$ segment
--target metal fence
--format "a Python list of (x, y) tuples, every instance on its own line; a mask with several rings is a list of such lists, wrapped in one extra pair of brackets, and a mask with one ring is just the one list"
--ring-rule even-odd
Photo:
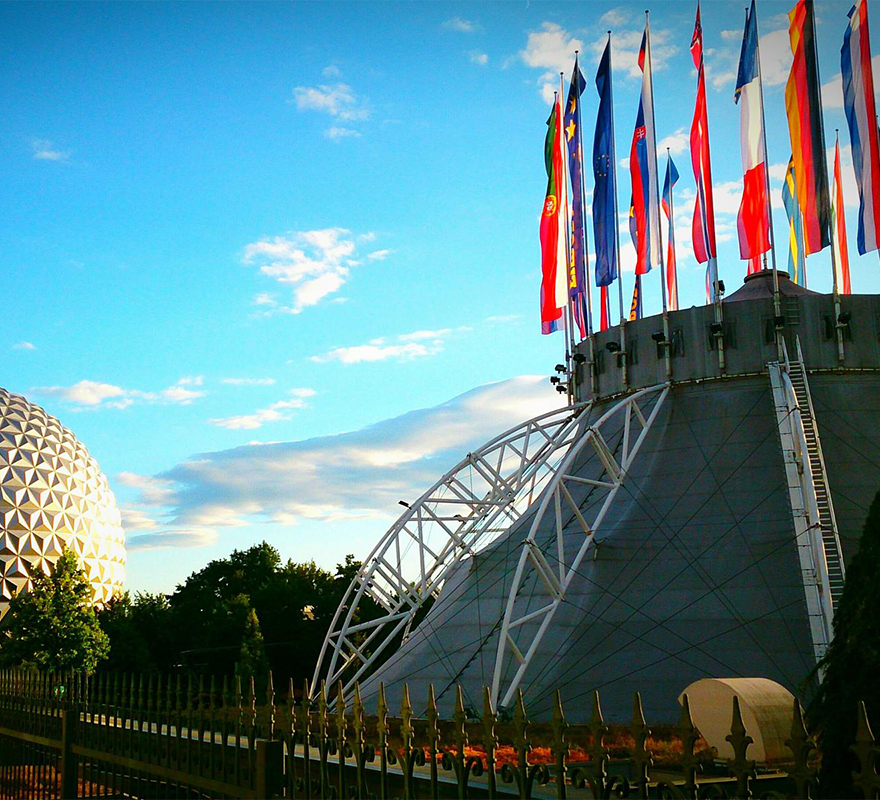
[[(636, 694), (630, 726), (607, 726), (602, 717), (598, 695), (594, 695), (591, 721), (584, 725), (567, 725), (558, 697), (551, 723), (530, 723), (521, 694), (510, 718), (499, 719), (485, 693), (482, 713), (467, 712), (459, 689), (452, 719), (441, 719), (431, 689), (424, 716), (416, 717), (406, 688), (395, 717), (382, 692), (370, 715), (356, 692), (347, 704), (338, 689), (333, 709), (324, 688), (311, 704), (307, 686), (298, 702), (291, 684), (283, 702), (277, 702), (270, 675), (259, 704), (252, 680), (243, 692), (240, 681), (155, 676), (105, 675), (94, 677), (0, 670), (0, 798), (337, 798), (450, 798), (767, 797), (809, 798), (815, 787), (817, 754), (796, 701), (789, 741), (791, 761), (763, 770), (747, 757), (751, 741), (735, 698), (728, 738), (736, 757), (721, 765), (706, 748), (692, 722), (686, 696), (679, 725), (650, 731)], [(854, 752), (859, 764), (854, 784), (865, 798), (880, 794), (880, 754), (862, 704)]]

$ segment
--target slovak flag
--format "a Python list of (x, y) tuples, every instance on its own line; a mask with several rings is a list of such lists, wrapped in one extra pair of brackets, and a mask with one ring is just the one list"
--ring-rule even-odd
[(632, 200), (633, 218), (631, 228), (637, 253), (636, 275), (645, 274), (662, 262), (659, 190), (657, 175), (656, 142), (654, 122), (649, 30), (646, 24), (640, 49), (638, 62), (643, 74), (641, 94), (630, 154), (630, 168), (632, 183)]
[(761, 98), (761, 82), (758, 61), (758, 43), (755, 0), (753, 0), (746, 20), (734, 100), (740, 105), (741, 119), (741, 153), (744, 176), (744, 193), (737, 217), (737, 224), (741, 258), (750, 260), (749, 272), (757, 271), (758, 256), (770, 249), (768, 200), (766, 188), (766, 163)]

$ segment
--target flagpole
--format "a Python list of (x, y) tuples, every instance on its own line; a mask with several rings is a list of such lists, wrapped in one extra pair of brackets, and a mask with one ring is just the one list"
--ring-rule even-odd
[[(616, 259), (619, 305), (619, 341), (620, 351), (618, 355), (618, 361), (621, 368), (622, 385), (625, 390), (628, 386), (626, 362), (626, 318), (624, 314), (624, 307), (622, 283), (622, 274), (620, 262), (620, 242), (619, 225), (617, 209), (617, 182), (616, 169), (617, 165), (616, 152), (616, 139), (614, 119), (613, 86), (613, 81), (611, 77), (613, 70), (609, 69), (609, 94), (611, 101), (611, 141), (612, 153), (611, 164), (614, 187), (615, 219)], [(611, 60), (612, 53), (609, 48), (609, 68)], [(608, 34), (609, 45), (611, 40), (611, 32), (609, 29)]]
[[(590, 375), (590, 388), (591, 394), (595, 395), (594, 378), (594, 339), (593, 330), (590, 273), (587, 240), (586, 213), (586, 203), (585, 186), (586, 180), (585, 163), (583, 153), (583, 134), (581, 126), (581, 106), (579, 94), (576, 110), (578, 137), (578, 156), (582, 177), (580, 183), (581, 205), (582, 240), (584, 259), (584, 278), (585, 284), (584, 289), (587, 305), (587, 323), (589, 358), (588, 370)], [(578, 50), (576, 50), (576, 75), (580, 75), (578, 64)]]
[[(782, 358), (782, 341), (779, 335), (781, 328), (778, 324), (781, 318), (781, 306), (775, 248), (775, 241), (769, 178), (769, 158), (767, 145), (763, 85), (759, 40), (757, 37), (756, 42), (756, 58), (759, 83), (762, 131), (762, 140), (764, 156), (765, 188), (769, 228), (771, 259), (773, 275), (774, 326), (776, 333), (777, 347)], [(764, 265), (766, 270), (766, 251), (764, 257)], [(754, 24), (757, 32), (757, 17)], [(757, 14), (757, 8), (755, 3), (755, 14)]]
[[(648, 202), (655, 202), (658, 226), (658, 236), (660, 248), (659, 257), (660, 263), (661, 285), (664, 358), (667, 380), (671, 380), (671, 361), (667, 299), (666, 282), (666, 270), (663, 246), (659, 183), (659, 177), (657, 165), (656, 141), (652, 142), (654, 152), (648, 154), (655, 164), (654, 175), (654, 197)], [(650, 42), (649, 11), (646, 10), (647, 69), (650, 76), (651, 106), (651, 127), (656, 138), (656, 129), (654, 109), (653, 78)], [(650, 210), (648, 216), (650, 220)]]
[[(569, 406), (574, 400), (574, 377), (572, 367), (572, 357), (575, 348), (574, 333), (574, 324), (571, 295), (571, 269), (572, 241), (570, 228), (571, 222), (571, 215), (569, 211), (568, 194), (569, 178), (568, 153), (565, 144), (565, 136), (563, 127), (562, 139), (563, 147), (562, 159), (564, 172), (562, 184), (564, 195), (565, 229), (566, 237), (566, 316), (566, 348), (567, 392)], [(559, 96), (561, 103), (564, 96), (564, 73), (560, 72), (560, 89)], [(560, 125), (564, 119), (564, 112), (560, 104), (561, 118), (560, 116)]]

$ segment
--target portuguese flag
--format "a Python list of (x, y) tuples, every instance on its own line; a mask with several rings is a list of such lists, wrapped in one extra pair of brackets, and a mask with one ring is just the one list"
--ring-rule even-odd
[(548, 129), (545, 141), (545, 165), (548, 177), (547, 187), (541, 215), (540, 234), (542, 258), (541, 309), (541, 326), (543, 335), (558, 330), (567, 298), (567, 245), (564, 227), (567, 210), (565, 163), (563, 156), (563, 140), (561, 104), (558, 96), (547, 124)]

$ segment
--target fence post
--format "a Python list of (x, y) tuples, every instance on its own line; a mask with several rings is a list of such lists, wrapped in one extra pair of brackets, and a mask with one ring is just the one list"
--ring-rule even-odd
[(77, 712), (73, 709), (62, 709), (61, 714), (62, 729), (61, 736), (60, 767), (61, 781), (61, 800), (76, 800), (78, 793), (78, 773), (76, 757), (72, 750), (76, 730)]
[(283, 790), (283, 743), (279, 741), (273, 741), (261, 739), (256, 739), (256, 760), (255, 791), (256, 797), (265, 800), (275, 797), (281, 794)]

